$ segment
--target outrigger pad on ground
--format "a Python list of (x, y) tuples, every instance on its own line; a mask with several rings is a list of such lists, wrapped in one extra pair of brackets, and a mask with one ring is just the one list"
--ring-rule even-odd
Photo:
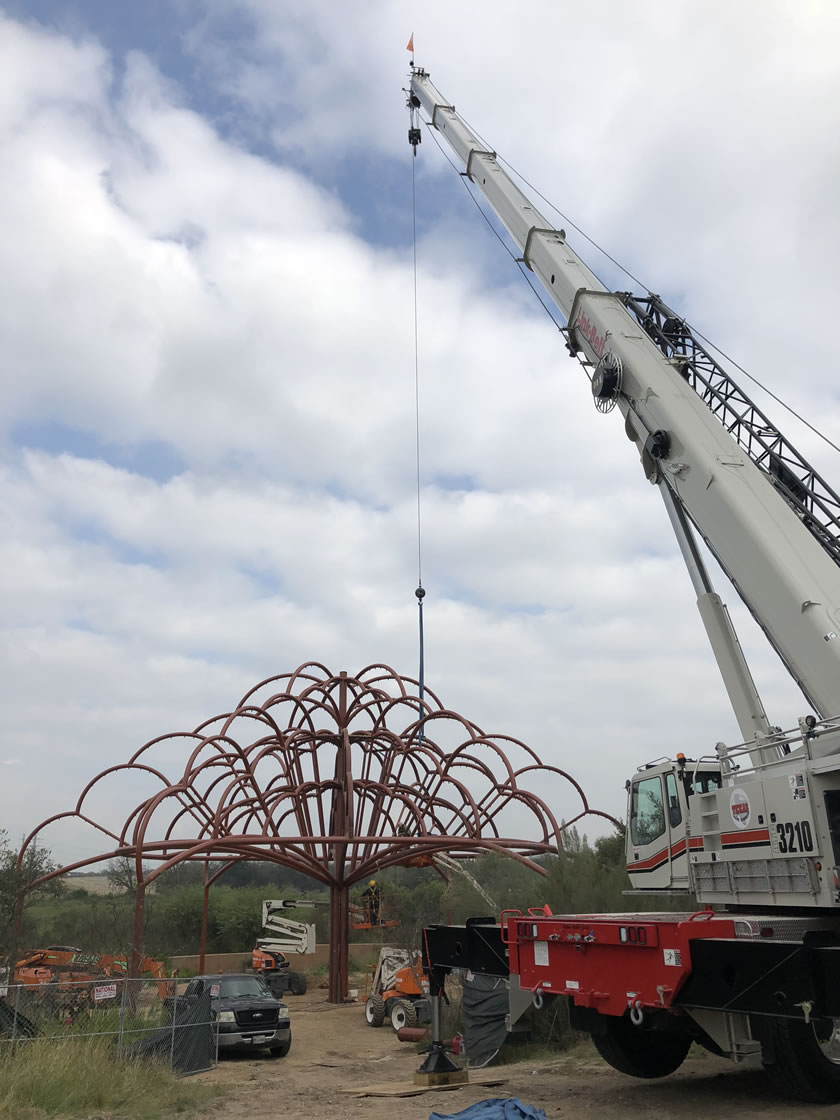
[(455, 1114), (443, 1114), (434, 1112), (430, 1114), (429, 1120), (546, 1120), (546, 1115), (544, 1111), (524, 1104), (516, 1098), (492, 1098), (484, 1101), (478, 1102)]
[[(411, 1082), (388, 1082), (362, 1086), (358, 1086), (338, 1089), (339, 1093), (348, 1094), (360, 1097), (409, 1097), (416, 1096), (429, 1092), (440, 1092), (456, 1090), (463, 1086), (456, 1084), (432, 1084), (418, 1085)], [(503, 1084), (506, 1078), (498, 1076), (480, 1076), (471, 1075), (467, 1084), (474, 1086), (497, 1086)]]
[(420, 1086), (459, 1086), (469, 1083), (469, 1074), (467, 1069), (455, 1069), (450, 1070), (430, 1071), (416, 1071), (413, 1076), (414, 1084)]

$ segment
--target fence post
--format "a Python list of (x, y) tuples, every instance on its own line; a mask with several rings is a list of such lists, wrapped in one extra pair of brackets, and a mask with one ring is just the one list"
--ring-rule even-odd
[(21, 985), (19, 984), (15, 986), (15, 1002), (13, 1019), (11, 1043), (13, 1048), (17, 1031), (19, 1008), (20, 989)]
[(170, 1069), (174, 1071), (174, 1058), (175, 1040), (177, 1016), (178, 992), (177, 979), (174, 985), (174, 990), (173, 1001), (171, 1010), (172, 1020), (172, 1029), (170, 1053)]
[(123, 1041), (124, 1023), (126, 998), (127, 978), (123, 977), (120, 1005), (118, 1042), (117, 1053), (121, 1056)]

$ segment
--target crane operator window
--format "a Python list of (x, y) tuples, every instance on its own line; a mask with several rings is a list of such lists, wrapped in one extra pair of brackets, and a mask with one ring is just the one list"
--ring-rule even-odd
[(692, 793), (706, 794), (723, 787), (720, 772), (716, 771), (699, 771), (692, 776), (690, 787)]
[(633, 844), (643, 846), (651, 843), (665, 833), (665, 812), (661, 776), (656, 776), (639, 781), (633, 785), (631, 808), (631, 836)]

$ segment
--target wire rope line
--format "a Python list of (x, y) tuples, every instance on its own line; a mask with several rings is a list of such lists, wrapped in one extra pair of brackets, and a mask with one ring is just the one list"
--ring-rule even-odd
[(415, 416), (416, 485), (418, 588), (422, 586), (421, 490), (420, 414), (419, 371), (418, 279), (417, 256), (416, 197), (416, 160), (412, 158), (412, 229), (413, 251), (414, 343)]
[[(414, 351), (415, 411), (416, 505), (418, 582), (415, 592), (418, 605), (419, 648), (418, 665), (418, 683), (419, 713), (421, 720), (425, 715), (424, 695), (425, 689), (425, 658), (423, 600), (426, 594), (422, 581), (422, 532), (421, 509), (421, 446), (420, 413), (419, 352), (418, 273), (417, 258), (416, 159), (412, 158), (412, 239), (413, 247)], [(420, 746), (423, 742), (423, 725), (418, 730), (417, 741)]]
[[(764, 392), (775, 402), (831, 448), (840, 454), (840, 446), (755, 376), (750, 373), (732, 357), (688, 321), (683, 320), (688, 329), (734, 368)], [(651, 288), (606, 250), (548, 198), (513, 165), (497, 152), (496, 159), (524, 184), (566, 224), (572, 228), (625, 276), (647, 292), (652, 292)], [(490, 145), (466, 118), (462, 118), (467, 126), (489, 151)], [(471, 197), (498, 237), (498, 231), (494, 228), (468, 188)], [(545, 305), (528, 277), (526, 278), (544, 307)], [(517, 258), (511, 253), (519, 265), (521, 272), (522, 267)], [(430, 128), (433, 136), (435, 131)]]

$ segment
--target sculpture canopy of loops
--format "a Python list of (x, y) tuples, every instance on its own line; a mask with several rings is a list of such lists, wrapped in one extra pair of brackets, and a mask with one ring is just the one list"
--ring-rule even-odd
[[(204, 864), (205, 889), (201, 952), (203, 969), (209, 887), (229, 868), (245, 860), (269, 861), (305, 874), (330, 887), (330, 1001), (339, 1002), (346, 996), (349, 888), (389, 866), (432, 864), (436, 852), (460, 859), (491, 851), (505, 852), (542, 874), (533, 857), (561, 847), (563, 830), (589, 814), (615, 819), (590, 807), (578, 783), (562, 769), (544, 765), (527, 745), (507, 736), (488, 736), (477, 725), (445, 707), (427, 687), (420, 702), (417, 682), (383, 665), (370, 665), (352, 677), (309, 662), (293, 672), (268, 679), (252, 688), (232, 711), (206, 721), (192, 732), (172, 733), (150, 740), (125, 763), (107, 768), (87, 783), (74, 808), (44, 820), (23, 843), (19, 859), (49, 824), (75, 818), (108, 837), (113, 847), (33, 883), (117, 857), (134, 858), (138, 874), (133, 960), (141, 957), (145, 890), (161, 874), (185, 860)], [(127, 771), (155, 779), (160, 788), (135, 806), (121, 826), (95, 818), (86, 805), (113, 776)], [(532, 789), (543, 787), (551, 774), (569, 784), (579, 800), (579, 811), (560, 825), (548, 804)], [(500, 816), (512, 807), (530, 823), (528, 840), (502, 835)], [(179, 771), (167, 774), (156, 761), (157, 753), (172, 758), (179, 748)]]

